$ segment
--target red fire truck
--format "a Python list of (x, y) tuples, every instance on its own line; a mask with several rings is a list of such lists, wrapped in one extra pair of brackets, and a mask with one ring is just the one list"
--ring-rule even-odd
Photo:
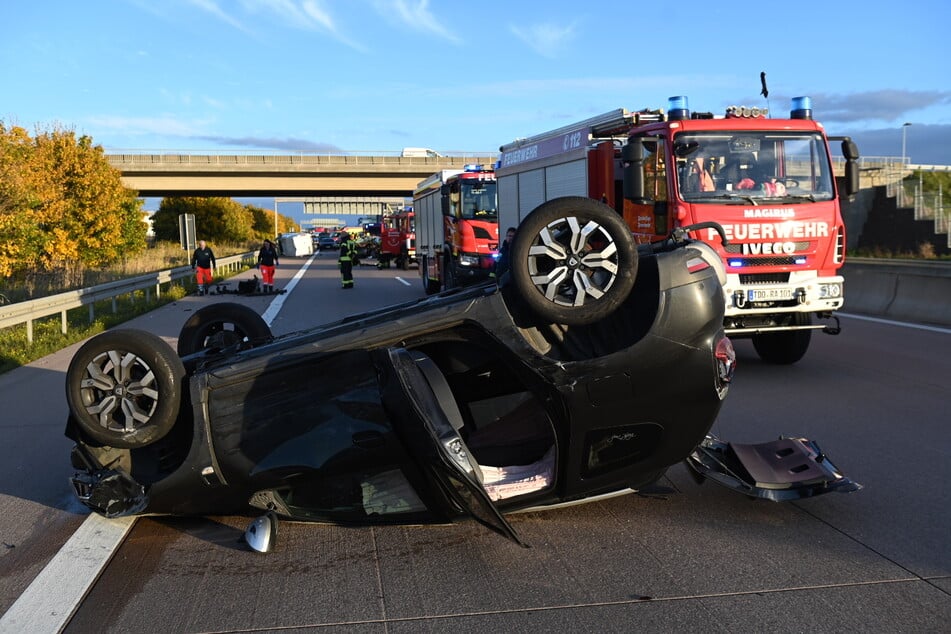
[(499, 245), (497, 206), (497, 186), (495, 172), (480, 165), (468, 165), (462, 170), (441, 170), (419, 183), (414, 194), (413, 206), (416, 216), (417, 246), (420, 273), (424, 288), (428, 294), (485, 280), (493, 273)]
[(406, 207), (395, 213), (387, 214), (383, 216), (380, 234), (380, 245), (378, 255), (378, 268), (389, 268), (392, 262), (399, 268), (405, 270), (409, 268), (410, 264), (416, 262), (415, 214), (412, 207)]
[[(734, 338), (749, 337), (762, 360), (773, 363), (795, 363), (806, 353), (814, 329), (837, 335), (840, 323), (833, 313), (843, 305), (843, 277), (838, 273), (845, 256), (845, 229), (840, 210), (840, 196), (852, 197), (858, 189), (858, 148), (848, 137), (827, 137), (821, 124), (813, 121), (810, 97), (794, 98), (789, 118), (771, 119), (765, 109), (734, 106), (722, 114), (690, 113), (686, 97), (672, 97), (666, 114), (661, 110), (629, 111), (622, 109), (502, 146), (497, 168), (501, 224), (512, 227), (541, 203), (564, 196), (583, 196), (602, 201), (622, 214), (640, 244), (662, 240), (681, 227), (712, 221), (722, 226), (723, 236), (714, 227), (692, 234), (713, 246), (723, 258), (725, 270), (726, 333)], [(840, 139), (844, 165), (843, 192), (838, 191), (829, 150), (829, 139)]]

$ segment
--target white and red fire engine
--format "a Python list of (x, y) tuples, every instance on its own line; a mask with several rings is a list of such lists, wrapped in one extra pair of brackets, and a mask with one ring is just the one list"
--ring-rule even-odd
[(853, 196), (858, 188), (858, 151), (851, 139), (840, 137), (844, 164), (843, 193), (838, 191), (824, 127), (813, 119), (809, 97), (794, 98), (789, 118), (771, 119), (764, 108), (731, 107), (722, 115), (689, 112), (686, 97), (671, 97), (667, 110), (616, 111), (501, 146), (497, 170), (501, 224), (514, 227), (539, 204), (562, 196), (585, 196), (600, 200), (622, 214), (640, 244), (662, 240), (680, 227), (712, 221), (723, 227), (725, 242), (714, 228), (692, 235), (711, 244), (723, 258), (727, 275), (725, 331), (733, 338), (750, 337), (760, 358), (771, 363), (795, 363), (805, 354), (814, 328), (836, 335), (840, 328), (834, 312), (843, 305), (843, 277), (838, 273), (846, 254), (845, 228), (840, 211), (840, 196)]
[(412, 207), (405, 207), (399, 211), (384, 215), (381, 222), (379, 251), (377, 255), (378, 261), (378, 268), (389, 268), (391, 263), (404, 270), (408, 269), (410, 265), (416, 261), (415, 215)]
[(495, 172), (480, 165), (468, 165), (462, 170), (441, 170), (419, 183), (414, 193), (413, 207), (416, 215), (417, 247), (420, 274), (424, 288), (428, 294), (485, 280), (493, 274), (499, 246), (497, 206), (497, 185)]

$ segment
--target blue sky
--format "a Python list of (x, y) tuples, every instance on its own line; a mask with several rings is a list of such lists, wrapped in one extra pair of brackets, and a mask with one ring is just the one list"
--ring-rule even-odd
[[(852, 134), (864, 156), (900, 156), (904, 121), (907, 153), (913, 164), (951, 164), (951, 37), (946, 0), (891, 2), (636, 2), (385, 0), (16, 0), (4, 8), (5, 35), (0, 40), (0, 120), (25, 127), (60, 125), (88, 135), (108, 151), (135, 150), (397, 153), (404, 147), (429, 147), (441, 152), (494, 152), (504, 143), (615, 109), (665, 108), (670, 95), (688, 95), (692, 110), (720, 112), (730, 104), (768, 106), (773, 114), (786, 115), (792, 96), (811, 95), (815, 115), (831, 134)], [(760, 94), (759, 72), (767, 72), (769, 103)]]

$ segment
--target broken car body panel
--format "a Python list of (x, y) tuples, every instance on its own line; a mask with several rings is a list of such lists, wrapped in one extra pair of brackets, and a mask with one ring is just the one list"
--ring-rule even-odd
[(712, 480), (733, 490), (751, 497), (780, 501), (796, 500), (832, 492), (853, 492), (863, 487), (843, 475), (823, 453), (815, 442), (807, 439), (782, 437), (774, 441), (755, 444), (727, 443), (709, 435), (685, 461), (701, 476)]

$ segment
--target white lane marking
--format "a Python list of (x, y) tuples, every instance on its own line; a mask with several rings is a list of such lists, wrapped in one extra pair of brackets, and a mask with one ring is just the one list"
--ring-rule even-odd
[(276, 296), (262, 316), (269, 327), (281, 309), (285, 300), (310, 266), (317, 256), (314, 254), (304, 264), (285, 287), (286, 293)]
[(946, 334), (951, 334), (951, 329), (935, 326), (905, 322), (854, 314), (848, 313), (837, 313), (841, 316), (888, 325), (897, 326)]
[[(0, 634), (20, 634), (24, 632), (59, 632), (65, 627), (85, 596), (135, 523), (136, 516), (108, 519), (92, 512), (77, 530), (5, 614), (0, 619)], [(317, 256), (312, 256), (294, 276), (285, 288), (286, 292), (274, 298), (262, 316), (269, 326), (277, 316), (285, 300)]]
[(27, 632), (59, 632), (67, 623), (93, 583), (107, 564), (134, 524), (135, 517), (107, 519), (93, 512), (83, 523), (35, 579), (27, 589), (0, 619), (0, 633), (7, 634)]
[(411, 286), (411, 283), (401, 277), (397, 276), (395, 279), (401, 283), (407, 286)]

